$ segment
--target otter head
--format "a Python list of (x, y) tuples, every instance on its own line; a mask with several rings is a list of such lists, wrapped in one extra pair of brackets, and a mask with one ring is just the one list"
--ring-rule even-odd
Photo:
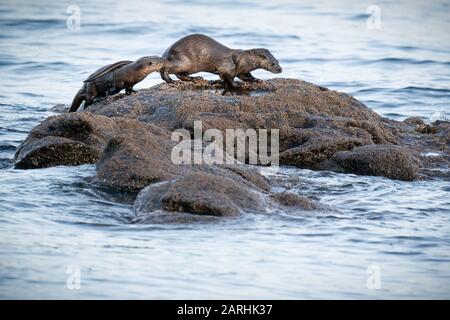
[(255, 57), (257, 59), (258, 63), (258, 67), (264, 69), (273, 73), (278, 74), (282, 72), (282, 69), (277, 59), (271, 54), (269, 50), (263, 48), (259, 48), (257, 49), (253, 49), (249, 50), (249, 53)]
[(164, 65), (164, 63), (165, 59), (157, 56), (147, 56), (139, 59), (135, 61), (135, 63), (139, 69), (139, 70), (145, 72), (143, 73), (149, 74), (153, 72), (161, 70), (161, 69)]

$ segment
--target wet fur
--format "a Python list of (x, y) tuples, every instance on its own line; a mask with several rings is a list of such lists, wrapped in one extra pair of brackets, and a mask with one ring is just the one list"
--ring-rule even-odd
[(85, 101), (85, 108), (90, 105), (93, 104), (95, 99), (106, 97), (106, 96), (118, 93), (125, 88), (126, 94), (131, 94), (133, 91), (133, 86), (141, 81), (152, 72), (161, 70), (163, 64), (163, 59), (156, 57), (144, 57), (133, 62), (120, 67), (84, 83), (83, 87), (78, 91), (73, 100), (69, 112), (73, 112), (77, 111), (82, 102)]
[(168, 74), (174, 74), (180, 79), (185, 81), (194, 80), (189, 75), (200, 72), (206, 72), (218, 74), (225, 83), (226, 88), (234, 88), (238, 86), (233, 78), (237, 77), (244, 81), (259, 81), (250, 74), (250, 72), (261, 68), (274, 73), (280, 73), (282, 70), (278, 62), (267, 49), (257, 49), (243, 50), (231, 49), (225, 46), (213, 39), (205, 35), (198, 34), (194, 34), (181, 39), (174, 43), (163, 55), (166, 60), (163, 68), (160, 72), (163, 79), (167, 82), (173, 82)]

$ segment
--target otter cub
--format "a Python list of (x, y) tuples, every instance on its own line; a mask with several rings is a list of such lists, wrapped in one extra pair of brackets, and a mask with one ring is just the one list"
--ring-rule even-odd
[(185, 81), (194, 80), (188, 75), (200, 72), (207, 72), (218, 74), (224, 82), (227, 89), (237, 88), (238, 84), (234, 80), (235, 76), (244, 81), (260, 81), (252, 76), (250, 72), (257, 69), (264, 69), (274, 73), (281, 73), (282, 69), (279, 63), (267, 49), (257, 49), (243, 50), (231, 49), (205, 35), (199, 34), (193, 34), (179, 40), (166, 50), (162, 57), (166, 59), (164, 67), (160, 71), (161, 76), (166, 82), (171, 83), (172, 81), (168, 74), (174, 74), (181, 80)]
[(119, 93), (122, 89), (126, 89), (126, 94), (133, 92), (133, 86), (142, 80), (151, 73), (155, 71), (159, 71), (163, 65), (163, 59), (155, 56), (143, 57), (135, 61), (121, 61), (108, 65), (97, 70), (86, 79), (82, 87), (77, 93), (74, 98), (69, 112), (77, 111), (82, 102), (85, 101), (84, 108), (94, 103), (94, 99), (105, 97), (114, 94)]

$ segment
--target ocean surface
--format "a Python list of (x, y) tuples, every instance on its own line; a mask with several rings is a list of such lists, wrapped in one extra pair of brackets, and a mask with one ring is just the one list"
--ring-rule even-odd
[[(450, 186), (448, 181), (399, 182), (383, 178), (310, 171), (286, 167), (275, 173), (266, 170), (262, 173), (285, 181), (285, 189), (296, 191), (338, 209), (332, 213), (307, 212), (293, 216), (281, 214), (251, 214), (235, 219), (220, 219), (206, 223), (178, 224), (133, 224), (132, 199), (127, 195), (107, 192), (93, 183), (95, 165), (28, 170), (13, 170), (13, 154), (32, 128), (47, 117), (55, 114), (54, 105), (70, 103), (86, 76), (101, 66), (120, 60), (132, 60), (147, 55), (159, 55), (177, 39), (191, 33), (205, 33), (233, 48), (267, 47), (280, 61), (284, 71), (278, 77), (294, 77), (352, 94), (383, 116), (397, 120), (419, 115), (427, 121), (450, 119), (450, 1), (376, 1), (377, 8), (372, 1), (210, 1), (206, 0), (136, 1), (22, 1), (0, 0), (0, 298), (138, 298), (264, 298), (287, 299), (334, 298), (359, 299), (450, 298)], [(162, 82), (158, 74), (152, 74), (136, 88), (144, 88)], [(275, 75), (259, 70), (255, 75), (264, 79)]]

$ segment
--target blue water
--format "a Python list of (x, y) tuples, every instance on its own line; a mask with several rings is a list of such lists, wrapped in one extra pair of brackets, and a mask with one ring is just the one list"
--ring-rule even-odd
[[(179, 224), (131, 224), (133, 197), (125, 194), (111, 194), (94, 183), (95, 166), (89, 165), (23, 171), (12, 168), (14, 150), (31, 129), (48, 116), (56, 114), (51, 108), (58, 104), (68, 104), (86, 76), (99, 67), (115, 61), (162, 53), (175, 40), (190, 33), (207, 33), (229, 46), (238, 48), (267, 47), (279, 59), (284, 71), (280, 76), (298, 78), (352, 94), (383, 116), (398, 120), (411, 116), (423, 116), (427, 121), (450, 118), (450, 1), (379, 1), (381, 29), (367, 28), (369, 1), (205, 1), (120, 1), (111, 4), (104, 0), (76, 2), (82, 12), (79, 31), (68, 28), (66, 10), (74, 1), (1, 1), (0, 7), (0, 298), (380, 298), (450, 298), (450, 186), (448, 181), (399, 182), (379, 177), (369, 177), (284, 168), (276, 174), (268, 171), (262, 173), (280, 181), (279, 189), (289, 189), (308, 196), (334, 208), (333, 213), (311, 212), (296, 214), (251, 214), (235, 219), (220, 219), (205, 223)], [(71, 275), (67, 268), (80, 270), (80, 289), (66, 284)], [(136, 88), (148, 87), (161, 82), (159, 75), (152, 74)], [(378, 286), (366, 285), (377, 269)], [(261, 78), (271, 78), (272, 74), (260, 70), (254, 74)]]

